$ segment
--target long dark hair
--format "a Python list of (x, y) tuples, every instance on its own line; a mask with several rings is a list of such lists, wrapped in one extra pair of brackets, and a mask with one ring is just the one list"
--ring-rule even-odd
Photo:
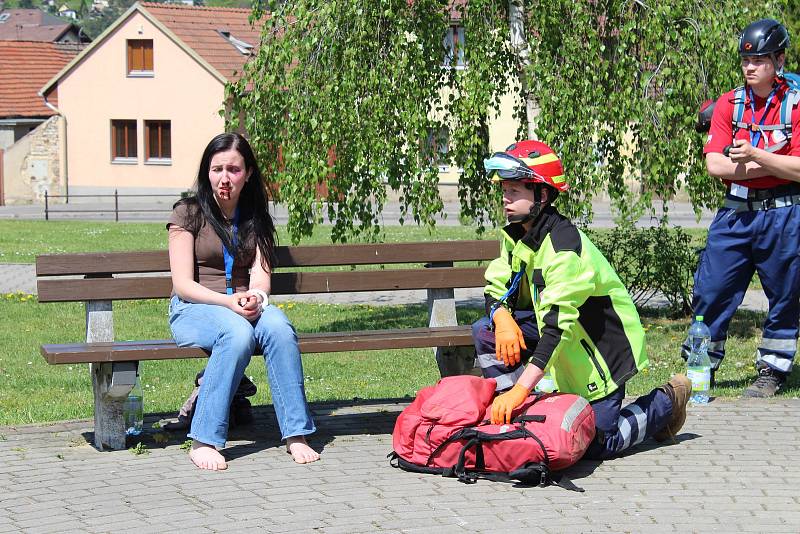
[(251, 146), (243, 136), (237, 133), (224, 133), (216, 136), (210, 141), (203, 153), (194, 187), (195, 196), (180, 200), (176, 205), (187, 204), (187, 229), (196, 236), (204, 222), (210, 225), (228, 250), (233, 249), (233, 236), (215, 199), (209, 177), (210, 163), (215, 154), (233, 149), (238, 151), (244, 159), (245, 171), (251, 173), (243, 187), (237, 203), (239, 214), (236, 254), (236, 261), (252, 263), (256, 248), (260, 250), (263, 268), (270, 272), (275, 262), (274, 249), (278, 241), (273, 221), (268, 209), (268, 196), (264, 181)]

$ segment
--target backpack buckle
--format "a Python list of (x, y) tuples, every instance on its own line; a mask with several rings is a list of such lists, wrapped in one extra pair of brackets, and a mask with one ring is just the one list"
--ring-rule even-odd
[(543, 469), (540, 473), (540, 479), (538, 485), (538, 486), (542, 487), (546, 487), (548, 484), (548, 473), (544, 470)]

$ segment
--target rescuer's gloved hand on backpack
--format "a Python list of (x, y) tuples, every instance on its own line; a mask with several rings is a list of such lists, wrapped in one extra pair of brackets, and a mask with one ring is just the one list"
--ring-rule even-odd
[(493, 320), (495, 327), (495, 341), (496, 355), (498, 359), (504, 362), (506, 366), (511, 367), (519, 363), (520, 359), (521, 349), (527, 349), (522, 332), (509, 311), (503, 307), (499, 307), (495, 312), (493, 316)]
[(491, 424), (499, 424), (510, 423), (512, 411), (523, 403), (528, 396), (530, 392), (527, 388), (519, 384), (515, 384), (510, 390), (496, 397), (492, 403)]

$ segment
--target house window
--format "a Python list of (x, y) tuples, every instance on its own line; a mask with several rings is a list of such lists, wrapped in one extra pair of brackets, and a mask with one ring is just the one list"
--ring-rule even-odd
[(153, 76), (153, 41), (145, 39), (136, 39), (134, 40), (127, 40), (127, 71), (129, 76)]
[(136, 120), (111, 120), (111, 133), (112, 161), (119, 163), (136, 163), (137, 153), (137, 125)]
[(145, 120), (145, 160), (147, 163), (164, 164), (171, 163), (171, 122), (163, 120)]
[(435, 161), (439, 168), (439, 172), (446, 172), (449, 168), (449, 130), (447, 127), (443, 127), (436, 131), (430, 131), (427, 138), (427, 145), (433, 154)]
[(444, 40), (445, 55), (444, 62), (444, 66), (449, 67), (464, 68), (465, 64), (465, 40), (464, 27), (457, 25), (451, 25), (448, 30)]

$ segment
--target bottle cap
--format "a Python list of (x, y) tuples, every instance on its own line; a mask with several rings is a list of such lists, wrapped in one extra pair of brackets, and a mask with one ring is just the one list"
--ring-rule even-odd
[(702, 322), (705, 316), (699, 315), (695, 317), (695, 320), (698, 322)]

